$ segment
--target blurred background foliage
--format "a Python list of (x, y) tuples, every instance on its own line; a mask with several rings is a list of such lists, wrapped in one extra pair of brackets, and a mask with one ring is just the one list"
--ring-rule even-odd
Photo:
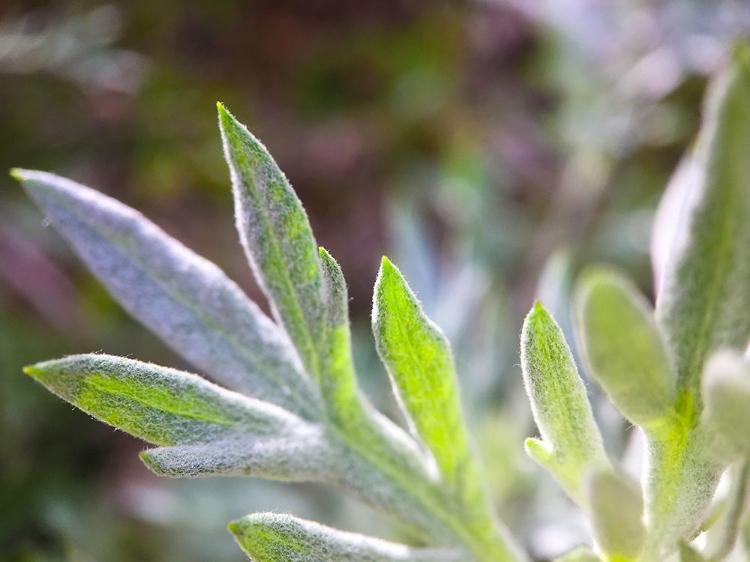
[[(386, 412), (395, 412), (368, 333), (371, 291), (380, 254), (390, 254), (455, 346), (464, 399), (499, 512), (541, 559), (582, 539), (582, 521), (552, 483), (523, 458), (522, 438), (535, 432), (520, 384), (517, 355), (519, 322), (535, 296), (541, 297), (568, 330), (568, 288), (582, 264), (603, 260), (626, 269), (649, 295), (653, 293), (648, 253), (651, 218), (665, 184), (697, 129), (706, 77), (723, 62), (729, 41), (750, 28), (750, 4), (744, 1), (492, 0), (437, 2), (394, 0), (335, 1), (331, 0), (130, 0), (121, 2), (4, 0), (0, 4), (0, 170), (16, 166), (51, 170), (95, 187), (143, 211), (173, 235), (223, 267), (258, 303), (263, 301), (235, 240), (228, 177), (217, 132), (214, 103), (221, 99), (266, 144), (296, 188), (309, 213), (318, 239), (340, 262), (349, 281), (358, 365), (365, 389)], [(343, 528), (399, 537), (387, 521), (325, 488), (239, 480), (164, 481), (151, 476), (135, 456), (142, 444), (86, 418), (19, 374), (22, 365), (65, 354), (97, 350), (190, 368), (125, 315), (44, 222), (10, 178), (0, 178), (0, 561), (242, 561), (224, 528), (226, 521), (256, 510), (288, 511)], [(627, 454), (627, 427), (591, 390), (614, 455)]]

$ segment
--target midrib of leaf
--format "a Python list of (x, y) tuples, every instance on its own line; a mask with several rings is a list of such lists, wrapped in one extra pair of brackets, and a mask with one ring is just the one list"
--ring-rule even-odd
[(50, 191), (58, 203), (73, 213), (88, 226), (131, 259), (132, 263), (140, 269), (169, 296), (176, 302), (192, 312), (197, 318), (223, 336), (248, 362), (256, 367), (284, 388), (288, 389), (290, 394), (300, 407), (301, 411), (309, 415), (311, 419), (318, 419), (320, 414), (314, 410), (310, 409), (309, 402), (305, 400), (303, 396), (299, 394), (296, 387), (279, 377), (262, 361), (247, 353), (231, 333), (222, 329), (220, 325), (204, 315), (199, 308), (194, 307), (189, 300), (184, 300), (172, 291), (170, 287), (157, 276), (152, 275), (151, 271), (135, 258), (127, 248), (126, 238), (107, 235), (91, 227), (86, 220), (77, 213), (77, 208), (68, 204), (64, 198), (57, 197), (55, 193)]
[[(295, 286), (286, 267), (282, 265), (279, 269), (287, 288), (287, 295), (291, 295), (294, 302), (295, 323), (304, 327), (302, 331), (304, 335), (306, 347), (310, 350), (313, 363), (310, 367), (316, 380), (320, 380), (320, 369), (321, 361), (318, 349), (310, 332), (308, 323)], [(285, 264), (285, 259), (280, 242), (268, 215), (265, 197), (261, 196), (260, 192), (244, 180), (244, 174), (239, 174), (243, 179), (242, 184), (245, 189), (254, 193), (259, 201), (263, 201), (264, 205), (258, 205), (260, 215), (269, 233), (273, 248), (274, 262)], [(249, 159), (243, 150), (233, 150), (234, 159), (239, 155), (245, 165), (249, 164)], [(250, 169), (255, 180), (255, 166), (245, 166)], [(234, 140), (227, 138), (228, 142), (235, 144)], [(303, 364), (305, 359), (301, 357)], [(251, 259), (256, 260), (252, 255)], [(324, 334), (320, 335), (325, 339)], [(233, 122), (232, 127), (236, 126)]]

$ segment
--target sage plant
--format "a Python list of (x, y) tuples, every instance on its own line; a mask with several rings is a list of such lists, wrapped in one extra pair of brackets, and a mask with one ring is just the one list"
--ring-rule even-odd
[[(218, 267), (192, 252), (134, 210), (92, 189), (48, 173), (22, 170), (12, 171), (47, 217), (123, 307), (198, 369), (200, 375), (104, 354), (75, 355), (26, 367), (25, 372), (62, 398), (95, 417), (155, 445), (141, 453), (141, 460), (156, 474), (171, 477), (234, 475), (327, 483), (399, 521), (415, 547), (346, 532), (284, 514), (256, 513), (228, 524), (240, 547), (255, 561), (436, 561), (520, 562), (530, 559), (491, 510), (462, 413), (454, 363), (446, 337), (427, 317), (397, 267), (384, 257), (374, 289), (372, 325), (376, 346), (408, 426), (407, 432), (378, 412), (360, 391), (353, 365), (346, 284), (335, 258), (317, 245), (301, 203), (265, 147), (219, 103), (219, 124), (231, 176), (240, 242), (273, 312), (269, 319)], [(670, 188), (669, 207), (680, 211), (676, 229), (658, 220), (655, 233), (668, 243), (668, 258), (657, 262), (657, 309), (620, 272), (598, 265), (581, 274), (573, 300), (577, 341), (588, 373), (618, 410), (645, 437), (646, 459), (640, 480), (627, 473), (606, 451), (581, 377), (560, 327), (540, 302), (535, 303), (522, 328), (521, 357), (524, 383), (541, 437), (526, 440), (527, 454), (547, 470), (589, 519), (593, 540), (556, 559), (562, 562), (608, 561), (723, 560), (732, 553), (745, 517), (750, 469), (750, 362), (744, 356), (750, 335), (750, 86), (750, 46), (741, 43), (711, 89), (699, 138)], [(723, 502), (711, 502), (723, 473), (732, 481)]]

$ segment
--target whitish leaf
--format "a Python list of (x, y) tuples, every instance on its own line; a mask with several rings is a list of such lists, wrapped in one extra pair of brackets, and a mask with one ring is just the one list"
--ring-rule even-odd
[(295, 416), (277, 407), (222, 388), (192, 374), (133, 360), (105, 355), (85, 354), (49, 361), (26, 367), (24, 371), (57, 395), (98, 419), (154, 444), (165, 445), (207, 443), (239, 430), (259, 436), (290, 437), (307, 424)]
[(583, 504), (582, 489), (582, 479), (588, 471), (609, 465), (598, 428), (595, 423), (584, 385), (578, 373), (573, 357), (560, 328), (538, 301), (526, 317), (522, 331), (521, 360), (525, 387), (542, 440), (530, 439), (525, 444), (529, 455), (553, 474), (566, 492), (579, 504)]
[(714, 355), (707, 363), (702, 382), (702, 393), (705, 406), (703, 414), (705, 424), (714, 437), (713, 444), (719, 454), (732, 458), (736, 458), (750, 452), (750, 379), (750, 363), (738, 353), (730, 351), (723, 351)]
[(242, 245), (256, 275), (270, 302), (274, 315), (282, 324), (291, 338), (308, 373), (316, 378), (320, 377), (322, 366), (321, 347), (325, 346), (325, 326), (321, 271), (317, 247), (305, 211), (288, 181), (264, 146), (219, 103), (219, 121), (226, 159), (230, 169), (235, 201), (237, 225)]
[(738, 45), (728, 69), (713, 86), (709, 96), (695, 154), (696, 165), (705, 171), (693, 188), (698, 190), (697, 203), (687, 218), (689, 225), (687, 242), (669, 259), (657, 305), (657, 316), (664, 327), (668, 342), (674, 353), (680, 389), (696, 390), (705, 359), (711, 352), (720, 348), (745, 348), (750, 334), (750, 314), (746, 313), (750, 305), (750, 161), (745, 150), (750, 144), (750, 46), (743, 43)]
[(645, 530), (642, 522), (643, 504), (640, 488), (631, 480), (610, 470), (592, 472), (586, 479), (586, 496), (595, 540), (599, 550), (605, 554), (608, 560), (635, 560), (640, 552), (645, 534)]
[(448, 341), (439, 329), (424, 314), (419, 303), (398, 270), (387, 258), (383, 258), (375, 289), (372, 322), (377, 350), (390, 376), (393, 386), (407, 416), (413, 432), (431, 451), (441, 475), (452, 491), (470, 491), (477, 488), (477, 475), (464, 426), (453, 361)]
[(558, 557), (554, 558), (554, 562), (601, 562), (600, 558), (591, 548), (584, 546), (580, 546)]
[(465, 562), (472, 557), (465, 551), (433, 548), (414, 548), (357, 534), (340, 531), (288, 515), (268, 513), (258, 513), (230, 523), (229, 528), (241, 548), (256, 562)]
[(241, 430), (229, 431), (208, 442), (154, 448), (141, 452), (140, 457), (150, 470), (161, 476), (172, 477), (235, 476), (249, 476), (288, 481), (323, 481), (327, 479), (326, 471), (329, 464), (327, 458), (332, 452), (319, 426), (299, 423), (293, 433), (273, 435), (254, 435)]
[(632, 422), (647, 428), (672, 411), (674, 406), (674, 379), (664, 347), (649, 304), (630, 281), (613, 271), (602, 268), (592, 268), (582, 275), (578, 283), (575, 299), (575, 317), (578, 340), (589, 368), (589, 374), (604, 390), (621, 413)]
[(320, 408), (320, 400), (314, 388), (303, 374), (294, 350), (281, 330), (259, 310), (218, 267), (197, 255), (172, 238), (136, 211), (111, 198), (86, 187), (48, 173), (14, 170), (14, 174), (50, 221), (71, 244), (77, 253), (127, 311), (153, 331), (177, 352), (225, 386), (274, 403), (311, 419)]

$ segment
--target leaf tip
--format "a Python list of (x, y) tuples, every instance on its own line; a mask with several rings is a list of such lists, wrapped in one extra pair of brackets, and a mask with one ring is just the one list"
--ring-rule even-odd
[(27, 171), (20, 168), (14, 168), (16, 167), (9, 169), (9, 175), (16, 180), (22, 183), (25, 179), (25, 172)]
[(34, 378), (38, 378), (42, 374), (42, 370), (36, 365), (29, 365), (22, 368), (23, 373)]

